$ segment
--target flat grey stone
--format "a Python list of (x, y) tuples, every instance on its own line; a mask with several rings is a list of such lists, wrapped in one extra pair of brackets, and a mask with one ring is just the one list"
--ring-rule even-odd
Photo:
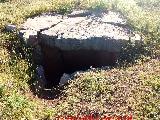
[(105, 50), (115, 52), (119, 52), (121, 49), (122, 45), (126, 43), (128, 40), (132, 40), (133, 42), (138, 41), (142, 38), (138, 34), (134, 34), (132, 30), (127, 26), (126, 21), (123, 16), (118, 13), (110, 11), (106, 12), (100, 11), (101, 12), (90, 11), (86, 11), (80, 10), (82, 11), (74, 11), (70, 14), (66, 15), (50, 14), (45, 14), (38, 16), (34, 18), (29, 18), (22, 26), (23, 31), (26, 37), (25, 38), (29, 39), (30, 34), (32, 35), (36, 35), (33, 31), (37, 31), (37, 35), (38, 38), (40, 43), (48, 45), (52, 47), (56, 47), (62, 50), (78, 50), (82, 49), (91, 50)]
[(61, 21), (62, 17), (61, 15), (54, 15), (56, 16), (48, 15), (40, 15), (42, 16), (38, 16), (33, 18), (26, 19), (28, 20), (23, 24), (22, 24), (21, 28), (24, 30), (31, 30), (40, 31), (40, 30), (48, 28), (54, 25), (55, 25)]

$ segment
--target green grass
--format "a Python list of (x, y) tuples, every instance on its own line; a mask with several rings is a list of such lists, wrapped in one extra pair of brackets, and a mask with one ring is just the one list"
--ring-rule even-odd
[[(76, 79), (69, 84), (66, 88), (64, 95), (67, 96), (64, 101), (60, 102), (58, 113), (60, 113), (63, 115), (67, 114), (76, 115), (80, 112), (80, 113), (85, 114), (96, 111), (96, 112), (106, 114), (112, 113), (113, 114), (126, 114), (133, 113), (133, 115), (136, 120), (141, 117), (151, 119), (150, 114), (154, 113), (153, 118), (158, 118), (159, 110), (158, 105), (159, 107), (160, 101), (157, 99), (160, 97), (159, 90), (160, 77), (158, 74), (160, 71), (160, 63), (156, 60), (152, 60), (149, 62), (139, 63), (134, 66), (123, 69), (115, 69), (104, 71), (106, 70), (99, 70), (93, 69), (92, 71), (84, 73), (78, 75)], [(63, 107), (60, 105), (65, 105)]]
[[(44, 0), (7, 0), (9, 1), (0, 2), (0, 119), (4, 120), (31, 119), (29, 120), (38, 119), (53, 118), (58, 115), (75, 115), (79, 113), (83, 113), (86, 114), (90, 112), (96, 111), (100, 113), (107, 114), (110, 112), (116, 114), (133, 112), (133, 116), (136, 120), (144, 116), (144, 119), (158, 119), (160, 113), (159, 106), (160, 102), (158, 99), (160, 96), (160, 61), (151, 58), (160, 55), (160, 31), (158, 30), (160, 27), (160, 17), (159, 4), (159, 0), (112, 0), (108, 1), (102, 0), (80, 0), (79, 4), (74, 0), (69, 1), (67, 0)], [(93, 9), (91, 10), (104, 9), (113, 10), (121, 12), (128, 20), (128, 24), (137, 32), (145, 36), (145, 42), (148, 44), (143, 48), (153, 55), (151, 56), (146, 56), (142, 55), (135, 60), (136, 64), (131, 64), (129, 67), (123, 66), (107, 70), (94, 70), (80, 74), (66, 87), (60, 100), (53, 106), (47, 103), (47, 101), (44, 102), (33, 95), (30, 88), (35, 80), (35, 66), (32, 62), (31, 51), (33, 50), (24, 46), (14, 33), (9, 33), (4, 31), (5, 25), (10, 23), (18, 26), (28, 18), (28, 17), (49, 11), (55, 11), (64, 14), (71, 11), (76, 8), (79, 9)], [(123, 55), (132, 57), (136, 55), (138, 51), (135, 46), (127, 46), (127, 52), (125, 49)], [(115, 106), (121, 102), (120, 97), (125, 104), (119, 106)], [(128, 89), (122, 89), (125, 84)], [(121, 96), (125, 91), (127, 94)], [(105, 109), (109, 107), (112, 109)]]

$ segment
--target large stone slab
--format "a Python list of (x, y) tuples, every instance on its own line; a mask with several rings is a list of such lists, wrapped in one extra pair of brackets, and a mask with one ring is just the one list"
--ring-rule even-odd
[(122, 46), (127, 40), (132, 39), (133, 41), (140, 40), (140, 36), (132, 34), (131, 35), (131, 30), (127, 27), (126, 22), (120, 15), (120, 14), (112, 12), (105, 13), (101, 12), (103, 13), (92, 12), (92, 13), (82, 16), (81, 14), (80, 18), (76, 13), (75, 18), (73, 14), (72, 17), (68, 17), (64, 16), (64, 19), (58, 24), (52, 27), (47, 30), (42, 31), (40, 35), (42, 43), (57, 47), (63, 50), (78, 50), (82, 49), (93, 50), (106, 50), (111, 52), (116, 51), (114, 52), (118, 52), (120, 51)]
[(21, 27), (19, 34), (26, 42), (28, 44), (34, 47), (34, 59), (37, 64), (43, 65), (45, 73), (45, 76), (50, 86), (59, 84), (59, 81), (63, 73), (72, 73), (78, 70), (84, 70), (90, 68), (90, 66), (95, 67), (99, 67), (111, 65), (115, 64), (121, 50), (126, 43), (130, 40), (134, 43), (140, 42), (141, 38), (138, 34), (136, 34), (127, 26), (127, 22), (122, 15), (118, 13), (110, 11), (75, 11), (70, 14), (66, 15), (62, 15), (49, 13), (38, 16), (33, 18), (29, 18)]
[[(26, 40), (26, 42), (33, 46), (38, 40), (38, 42), (49, 45), (53, 47), (57, 47), (63, 50), (75, 50), (84, 49), (91, 50), (89, 49), (98, 50), (103, 50), (114, 51), (119, 52), (123, 43), (130, 39), (134, 41), (138, 41), (141, 39), (139, 35), (133, 33), (129, 28), (126, 23), (126, 21), (119, 13), (108, 11), (109, 12), (83, 11), (74, 11), (74, 12), (68, 15), (64, 16), (56, 14), (43, 14), (39, 16), (33, 18), (29, 18), (22, 26), (22, 30), (20, 32), (20, 36)], [(36, 42), (32, 39), (35, 38), (39, 38)]]

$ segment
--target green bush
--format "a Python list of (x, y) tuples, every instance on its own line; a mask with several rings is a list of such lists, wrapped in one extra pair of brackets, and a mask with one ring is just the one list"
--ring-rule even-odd
[(4, 107), (2, 111), (1, 110), (2, 114), (1, 118), (13, 120), (18, 119), (31, 119), (32, 117), (32, 113), (34, 109), (32, 104), (23, 96), (16, 94), (18, 93), (13, 92), (13, 94), (9, 96), (5, 96), (3, 99)]
[(0, 0), (0, 4), (1, 2), (5, 2), (9, 0)]

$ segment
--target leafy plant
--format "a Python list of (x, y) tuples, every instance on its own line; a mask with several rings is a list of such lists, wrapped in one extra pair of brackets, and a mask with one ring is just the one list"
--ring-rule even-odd
[(2, 112), (2, 116), (1, 116), (2, 118), (13, 119), (18, 119), (25, 118), (29, 119), (27, 118), (32, 118), (31, 114), (31, 110), (33, 110), (32, 106), (31, 108), (31, 103), (29, 103), (27, 99), (23, 96), (19, 95), (13, 91), (13, 94), (10, 96), (3, 98), (5, 102), (5, 105)]
[(4, 90), (4, 87), (2, 86), (0, 86), (0, 98), (2, 98), (4, 93), (3, 94)]
[(0, 0), (0, 4), (1, 2), (5, 2), (9, 0)]
[(107, 3), (103, 0), (99, 0), (101, 1), (95, 1), (91, 3), (89, 9), (96, 11), (102, 10), (106, 10), (107, 8)]
[(55, 9), (57, 12), (61, 14), (65, 14), (71, 12), (73, 10), (74, 4), (73, 5), (74, 1), (73, 0), (69, 1), (65, 0), (63, 1), (59, 0), (54, 3), (55, 5)]

